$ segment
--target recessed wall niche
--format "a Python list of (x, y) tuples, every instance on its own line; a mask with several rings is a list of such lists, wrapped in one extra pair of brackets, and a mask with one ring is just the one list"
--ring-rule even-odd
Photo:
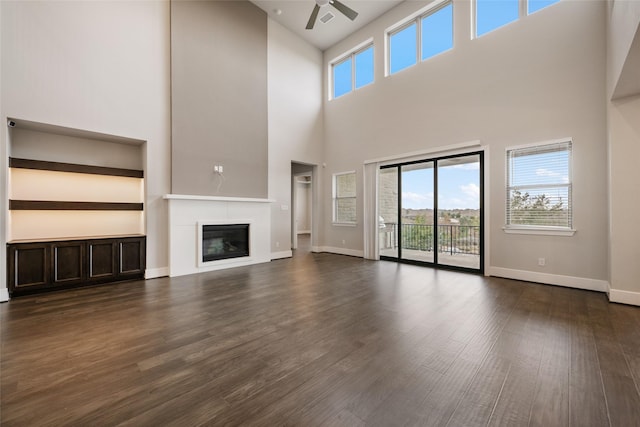
[(144, 141), (116, 136), (15, 119), (11, 119), (16, 125), (9, 128), (8, 211), (7, 242), (18, 242), (110, 236), (136, 236), (145, 234), (144, 207), (145, 189), (143, 167), (143, 155)]

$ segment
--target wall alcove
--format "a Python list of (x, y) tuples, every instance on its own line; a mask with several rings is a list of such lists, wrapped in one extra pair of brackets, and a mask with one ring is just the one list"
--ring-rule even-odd
[(144, 141), (10, 118), (13, 125), (9, 127), (7, 194), (8, 198), (7, 225), (7, 276), (10, 294), (15, 295), (65, 287), (124, 280), (144, 277), (146, 251), (144, 202), (145, 192), (143, 157)]

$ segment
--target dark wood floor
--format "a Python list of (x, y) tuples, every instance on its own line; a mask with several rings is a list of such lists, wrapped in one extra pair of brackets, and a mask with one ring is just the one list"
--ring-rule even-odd
[(1, 420), (3, 426), (71, 425), (76, 426), (242, 425), (341, 426), (379, 425), (518, 426), (625, 426), (640, 425), (640, 308), (610, 304), (603, 294), (326, 254), (301, 252), (292, 259), (187, 277), (134, 282), (15, 299), (1, 306)]

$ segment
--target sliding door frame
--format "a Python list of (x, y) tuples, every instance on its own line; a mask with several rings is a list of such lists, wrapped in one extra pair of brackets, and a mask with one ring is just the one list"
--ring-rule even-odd
[[(426, 157), (422, 159), (383, 165), (379, 165), (379, 170), (396, 168), (397, 172), (398, 192), (397, 209), (398, 213), (397, 222), (397, 238), (398, 246), (397, 257), (379, 255), (380, 259), (402, 263), (428, 266), (441, 269), (460, 271), (480, 274), (484, 275), (485, 259), (485, 208), (484, 197), (485, 199), (484, 149), (475, 151), (453, 154), (444, 156)], [(479, 204), (479, 221), (480, 227), (479, 250), (479, 269), (442, 264), (438, 263), (438, 249), (439, 237), (437, 220), (438, 216), (438, 198), (439, 194), (438, 185), (438, 161), (471, 156), (479, 155), (479, 181), (480, 185)], [(403, 166), (418, 164), (433, 162), (433, 181), (434, 201), (433, 205), (434, 217), (433, 221), (434, 257), (433, 262), (415, 260), (402, 258), (402, 167)]]

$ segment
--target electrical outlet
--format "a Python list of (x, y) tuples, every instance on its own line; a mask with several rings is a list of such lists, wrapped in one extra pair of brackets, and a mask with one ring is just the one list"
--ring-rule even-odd
[(545, 258), (539, 258), (538, 261), (538, 265), (541, 266), (545, 266), (546, 262)]
[(346, 245), (346, 240), (343, 239), (342, 241), (342, 245)]
[(279, 240), (278, 242), (277, 240), (275, 244), (277, 249), (278, 247), (279, 249), (280, 244)]
[(218, 171), (221, 175), (223, 172), (223, 167), (224, 166), (220, 165), (218, 167)]

